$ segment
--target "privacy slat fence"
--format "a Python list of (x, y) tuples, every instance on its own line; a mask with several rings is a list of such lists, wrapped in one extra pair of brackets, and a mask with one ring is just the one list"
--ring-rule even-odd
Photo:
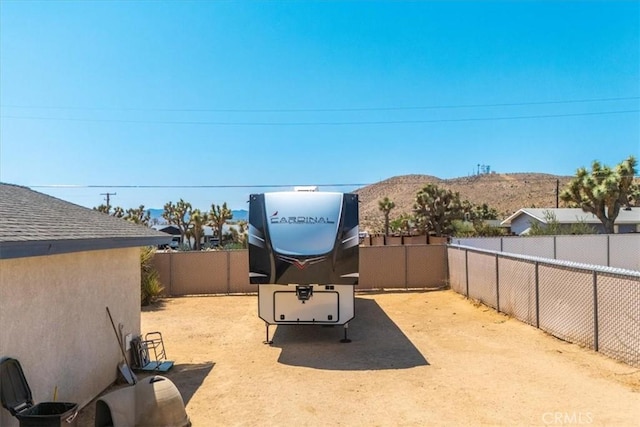
[[(421, 289), (442, 287), (448, 283), (453, 290), (483, 303), (562, 339), (588, 347), (633, 366), (640, 367), (640, 269), (624, 269), (551, 259), (556, 256), (572, 256), (570, 248), (590, 243), (576, 256), (598, 262), (608, 259), (611, 265), (619, 261), (613, 260), (620, 253), (627, 263), (639, 254), (636, 248), (638, 237), (592, 236), (587, 240), (578, 235), (554, 238), (476, 239), (474, 247), (459, 245), (410, 245), (365, 246), (360, 248), (360, 281), (357, 290), (396, 289)], [(231, 251), (177, 252), (157, 253), (154, 262), (168, 296), (220, 294), (256, 293), (256, 286), (248, 284), (248, 251)], [(538, 254), (534, 256), (503, 252), (505, 248)], [(590, 258), (589, 252), (598, 252), (597, 258)]]
[(640, 233), (629, 233), (627, 234), (581, 235), (540, 236), (521, 237), (517, 236), (486, 238), (453, 238), (451, 242), (453, 244), (497, 251), (501, 252), (568, 261), (634, 270), (640, 270)]
[[(248, 251), (244, 250), (237, 251), (159, 252), (155, 254), (154, 264), (160, 275), (160, 279), (167, 296), (252, 293), (258, 292), (256, 286), (248, 284)], [(447, 275), (446, 245), (399, 245), (397, 246), (373, 246), (360, 248), (360, 279), (356, 290), (426, 288), (445, 287)]]
[(451, 288), (457, 292), (481, 302), (564, 340), (588, 347), (633, 366), (640, 366), (640, 271), (620, 269), (506, 253), (451, 244), (448, 249), (449, 277)]

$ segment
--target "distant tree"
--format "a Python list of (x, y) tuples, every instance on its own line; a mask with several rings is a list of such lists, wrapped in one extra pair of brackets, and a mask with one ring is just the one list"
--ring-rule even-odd
[(636, 174), (637, 159), (632, 155), (612, 169), (595, 160), (592, 164), (592, 171), (587, 171), (583, 166), (576, 171), (576, 177), (572, 179), (560, 195), (561, 199), (570, 206), (583, 208), (581, 210), (594, 214), (602, 223), (606, 233), (614, 233), (614, 224), (622, 206), (630, 206), (632, 201), (640, 199), (640, 187), (633, 181)]
[(483, 205), (478, 205), (474, 206), (473, 215), (473, 220), (496, 220), (498, 217), (498, 213), (496, 209), (490, 207), (485, 203), (481, 204)]
[(144, 205), (141, 205), (137, 208), (133, 208), (127, 209), (126, 213), (123, 218), (126, 220), (134, 223), (148, 226), (150, 221), (150, 212), (145, 209)]
[(414, 214), (421, 231), (425, 233), (432, 231), (438, 236), (449, 235), (453, 230), (452, 221), (456, 219), (462, 219), (464, 215), (459, 195), (459, 193), (448, 190), (438, 188), (436, 185), (428, 184), (416, 194), (414, 206)]
[(395, 234), (393, 235), (401, 234), (402, 230), (401, 223), (399, 218), (395, 218), (397, 219), (390, 220), (389, 223), (389, 229), (390, 233)]
[(455, 237), (491, 237), (504, 235), (504, 229), (491, 225), (486, 222), (489, 220), (496, 220), (498, 216), (497, 210), (489, 207), (485, 202), (481, 205), (475, 205), (467, 200), (461, 201), (461, 208), (464, 220), (452, 220), (452, 232)]
[(238, 242), (241, 246), (241, 247), (246, 249), (248, 247), (247, 232), (248, 222), (245, 220), (240, 220), (237, 222), (238, 230), (238, 237), (237, 244)]
[(487, 224), (485, 221), (479, 221), (473, 224), (475, 232), (475, 236), (480, 237), (493, 237), (502, 236), (506, 234), (506, 232), (503, 228)]
[(218, 246), (221, 247), (223, 246), (223, 235), (222, 231), (225, 223), (233, 218), (233, 215), (231, 211), (227, 206), (225, 201), (222, 206), (213, 204), (211, 205), (211, 209), (208, 214), (208, 218), (211, 225), (216, 231), (216, 235), (218, 238)]
[[(190, 223), (190, 217), (193, 209), (191, 204), (181, 199), (174, 205), (171, 201), (165, 204), (162, 216), (166, 220), (168, 224), (172, 224), (177, 226), (180, 232), (181, 240), (182, 243), (186, 242), (186, 236)], [(190, 249), (190, 243), (188, 245)]]
[(123, 208), (119, 206), (116, 206), (114, 209), (113, 213), (109, 214), (117, 218), (124, 218), (125, 214), (125, 212)]
[(245, 220), (240, 220), (236, 222), (238, 223), (237, 224), (239, 231), (240, 234), (244, 234), (247, 230), (248, 222)]
[(530, 226), (528, 236), (555, 235), (562, 235), (562, 229), (560, 224), (554, 212), (546, 210), (543, 213), (545, 221), (546, 222), (542, 223), (535, 221), (530, 222)]
[(472, 223), (468, 221), (459, 220), (458, 219), (453, 220), (451, 225), (452, 229), (452, 235), (456, 237), (473, 237), (477, 236), (476, 232)]
[(391, 210), (395, 208), (395, 203), (385, 196), (384, 199), (380, 200), (378, 203), (379, 210), (383, 213), (384, 217), (384, 231), (385, 235), (389, 236), (389, 218)]
[(92, 209), (109, 215), (118, 218), (124, 218), (125, 216), (125, 212), (123, 208), (119, 206), (114, 207), (112, 211), (112, 206), (108, 206), (103, 204), (102, 204)]
[(390, 222), (390, 228), (392, 232), (407, 236), (411, 235), (411, 227), (414, 222), (414, 218), (410, 215), (403, 212), (401, 215)]
[(110, 206), (104, 205), (106, 204), (102, 204), (98, 206), (93, 208), (93, 210), (95, 210), (99, 212), (109, 214), (110, 212)]
[(587, 223), (583, 220), (581, 220), (576, 223), (571, 224), (569, 230), (569, 234), (576, 235), (597, 234), (596, 229), (591, 225)]
[(207, 223), (207, 215), (202, 213), (199, 209), (193, 209), (189, 219), (190, 221), (187, 235), (194, 240), (194, 250), (202, 250), (202, 240), (204, 233), (204, 227)]
[(537, 221), (532, 222), (529, 231), (527, 235), (530, 236), (553, 235), (565, 235), (570, 234), (574, 235), (591, 234), (595, 234), (595, 230), (591, 225), (586, 223), (584, 220), (580, 220), (576, 223), (572, 224), (568, 227), (564, 227), (560, 224), (555, 215), (552, 211), (545, 210), (543, 213), (545, 219), (545, 223), (541, 223)]

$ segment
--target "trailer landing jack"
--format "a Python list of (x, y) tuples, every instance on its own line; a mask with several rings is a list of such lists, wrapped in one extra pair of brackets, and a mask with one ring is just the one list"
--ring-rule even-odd
[(262, 342), (264, 343), (262, 344), (266, 344), (270, 345), (274, 342), (273, 341), (269, 339), (269, 323), (265, 322), (266, 330), (266, 340)]
[[(263, 341), (263, 344), (267, 344), (269, 345), (273, 344), (273, 341), (269, 339), (269, 328), (270, 324), (266, 322), (265, 321), (266, 337), (265, 341)], [(350, 343), (353, 341), (347, 337), (348, 330), (348, 324), (347, 322), (344, 326), (344, 338), (339, 341), (342, 343)]]
[(348, 323), (345, 323), (344, 328), (344, 338), (339, 341), (342, 343), (350, 343), (351, 341), (352, 340), (347, 337), (348, 327)]

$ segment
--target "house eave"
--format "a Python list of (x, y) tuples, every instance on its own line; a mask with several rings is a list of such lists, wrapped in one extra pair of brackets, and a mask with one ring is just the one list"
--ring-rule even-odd
[(153, 246), (167, 244), (171, 241), (171, 236), (163, 237), (154, 237), (147, 236), (143, 237), (123, 237), (80, 239), (44, 240), (16, 241), (8, 241), (0, 242), (0, 259), (8, 259), (28, 257), (53, 255), (98, 250), (117, 249), (133, 247)]

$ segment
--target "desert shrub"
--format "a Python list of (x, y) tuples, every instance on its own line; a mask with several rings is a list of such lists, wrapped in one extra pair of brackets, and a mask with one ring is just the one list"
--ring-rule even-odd
[(580, 220), (579, 222), (571, 224), (570, 228), (569, 233), (574, 235), (595, 234), (597, 233), (596, 228), (591, 225), (587, 223), (583, 220)]
[(467, 221), (457, 220), (453, 220), (452, 223), (453, 232), (452, 235), (456, 237), (475, 237), (476, 233), (472, 223)]
[(141, 250), (140, 258), (141, 270), (141, 303), (143, 307), (156, 301), (161, 296), (164, 289), (160, 282), (159, 273), (152, 264), (152, 260), (155, 254), (155, 248), (151, 247), (146, 247)]
[(481, 237), (494, 237), (503, 236), (506, 234), (504, 229), (500, 227), (493, 226), (483, 221), (475, 221), (474, 226), (476, 236)]
[(452, 221), (453, 230), (453, 235), (456, 237), (496, 237), (505, 235), (503, 228), (492, 226), (481, 220), (478, 220), (473, 222), (458, 220)]

